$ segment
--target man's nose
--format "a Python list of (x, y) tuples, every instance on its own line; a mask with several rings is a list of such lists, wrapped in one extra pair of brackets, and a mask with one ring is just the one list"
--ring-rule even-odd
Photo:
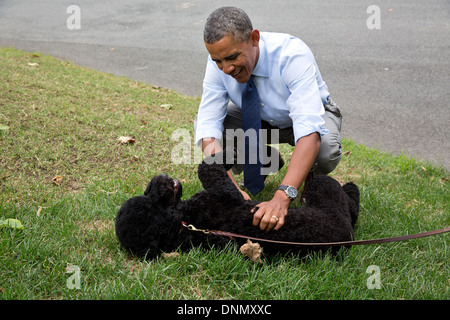
[(235, 66), (233, 64), (225, 62), (223, 62), (223, 66), (222, 71), (227, 74), (230, 74), (234, 72), (235, 68)]

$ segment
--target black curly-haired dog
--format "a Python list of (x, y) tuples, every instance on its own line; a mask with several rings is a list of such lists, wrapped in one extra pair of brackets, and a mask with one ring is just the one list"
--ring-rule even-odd
[[(115, 227), (117, 237), (122, 246), (137, 256), (153, 259), (163, 252), (170, 252), (180, 249), (186, 251), (195, 246), (224, 246), (231, 240), (227, 237), (191, 231), (182, 227), (182, 221), (193, 225), (198, 229), (221, 230), (253, 237), (292, 242), (310, 242), (321, 243), (353, 240), (354, 234), (353, 229), (359, 213), (359, 191), (357, 186), (351, 182), (342, 186), (334, 179), (327, 176), (317, 176), (312, 179), (305, 193), (305, 207), (289, 208), (283, 227), (276, 231), (263, 231), (252, 225), (253, 214), (249, 211), (258, 203), (245, 200), (227, 175), (228, 166), (214, 163), (206, 158), (198, 167), (198, 176), (204, 188), (187, 200), (181, 200), (182, 186), (179, 181), (163, 174), (154, 177), (148, 185), (143, 195), (131, 198), (124, 202), (117, 214)], [(301, 246), (260, 242), (264, 254), (269, 254), (293, 252), (303, 255), (310, 250), (336, 252), (340, 247), (312, 246)], [(239, 245), (245, 244), (245, 239), (235, 238)]]

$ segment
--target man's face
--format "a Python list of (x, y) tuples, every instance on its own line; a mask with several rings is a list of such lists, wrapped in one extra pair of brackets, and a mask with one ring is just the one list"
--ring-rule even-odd
[(230, 36), (226, 36), (213, 44), (205, 43), (206, 48), (210, 55), (213, 61), (215, 61), (220, 70), (231, 76), (240, 83), (246, 83), (249, 79), (257, 63), (259, 56), (259, 30), (253, 30), (248, 40), (246, 41), (236, 41)]

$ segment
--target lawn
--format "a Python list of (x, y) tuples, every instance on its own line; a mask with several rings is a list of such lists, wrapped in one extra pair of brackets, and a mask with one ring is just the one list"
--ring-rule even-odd
[[(0, 299), (239, 299), (243, 300), (364, 299), (430, 299), (447, 300), (450, 294), (448, 233), (431, 237), (379, 245), (357, 246), (334, 257), (312, 255), (301, 261), (291, 256), (281, 256), (263, 265), (256, 264), (239, 254), (232, 243), (226, 250), (194, 250), (174, 258), (163, 258), (149, 262), (132, 257), (120, 247), (114, 232), (115, 214), (122, 203), (131, 196), (141, 194), (153, 175), (165, 172), (183, 182), (183, 198), (187, 198), (202, 189), (196, 174), (198, 151), (193, 147), (184, 150), (184, 163), (174, 164), (174, 158), (179, 160), (180, 132), (187, 134), (189, 146), (193, 139), (192, 127), (199, 100), (162, 88), (76, 66), (39, 53), (29, 53), (3, 47), (0, 51), (0, 211), (0, 219), (19, 219), (24, 229), (2, 227), (0, 233)], [(342, 183), (353, 181), (361, 188), (361, 209), (356, 231), (357, 239), (388, 237), (439, 229), (450, 225), (449, 171), (403, 156), (395, 156), (374, 150), (345, 139), (343, 143), (343, 160), (331, 175)], [(270, 176), (265, 190), (255, 199), (267, 201), (275, 190), (286, 170), (286, 165), (280, 174)], [(291, 147), (281, 145), (280, 150), (288, 160)], [(122, 143), (117, 140), (122, 136), (133, 138), (134, 143)]]

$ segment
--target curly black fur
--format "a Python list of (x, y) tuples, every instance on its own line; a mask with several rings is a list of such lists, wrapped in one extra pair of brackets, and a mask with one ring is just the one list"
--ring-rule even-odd
[[(359, 213), (359, 191), (357, 186), (351, 182), (342, 186), (334, 179), (327, 176), (316, 176), (310, 183), (305, 193), (306, 206), (290, 209), (285, 219), (285, 225), (277, 231), (264, 232), (252, 225), (253, 214), (249, 211), (258, 203), (253, 201), (245, 201), (240, 193), (229, 178), (226, 171), (230, 166), (212, 163), (211, 159), (206, 159), (198, 166), (198, 175), (204, 189), (187, 200), (181, 200), (182, 187), (180, 182), (164, 174), (159, 175), (153, 178), (146, 189), (143, 196), (137, 196), (125, 201), (117, 213), (116, 222), (116, 234), (122, 246), (136, 255), (148, 259), (154, 259), (163, 252), (170, 252), (178, 249), (187, 250), (195, 246), (224, 246), (231, 240), (227, 237), (211, 235), (190, 231), (182, 227), (182, 220), (200, 229), (220, 230), (259, 238), (295, 242), (336, 242), (353, 240), (354, 234), (353, 229)], [(337, 251), (340, 247), (312, 246), (306, 247), (260, 242), (265, 254), (285, 253), (290, 252), (304, 254), (309, 251)], [(246, 239), (235, 239), (241, 246)], [(226, 152), (214, 155), (226, 157)]]

